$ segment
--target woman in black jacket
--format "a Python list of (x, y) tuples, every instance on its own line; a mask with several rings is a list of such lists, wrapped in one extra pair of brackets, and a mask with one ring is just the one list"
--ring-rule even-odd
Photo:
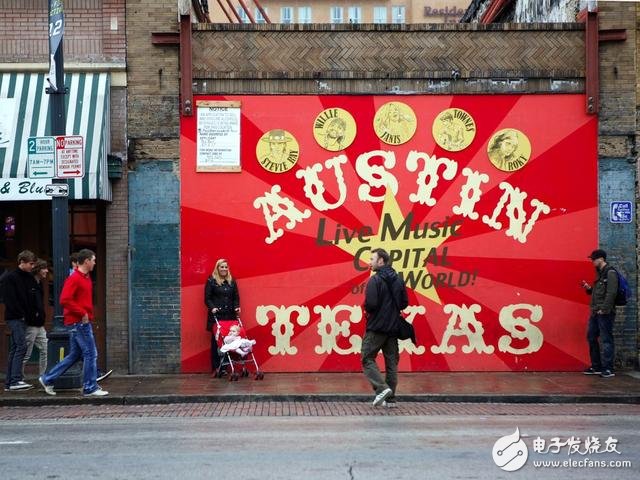
[(212, 333), (211, 342), (211, 361), (212, 369), (215, 373), (220, 365), (220, 359), (215, 336), (215, 316), (220, 320), (233, 320), (237, 318), (240, 312), (240, 305), (239, 294), (237, 284), (232, 276), (226, 259), (219, 259), (205, 285), (204, 300), (208, 310), (207, 326), (207, 330)]

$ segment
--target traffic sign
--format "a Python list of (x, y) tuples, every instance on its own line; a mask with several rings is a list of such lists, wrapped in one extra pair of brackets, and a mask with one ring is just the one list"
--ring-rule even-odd
[(60, 184), (47, 184), (45, 187), (45, 194), (49, 196), (56, 197), (68, 197), (69, 191), (69, 187), (67, 183)]
[(55, 137), (29, 137), (27, 142), (28, 156), (28, 178), (52, 178), (55, 174), (55, 157), (56, 153), (55, 144)]
[(82, 136), (58, 136), (56, 139), (56, 178), (75, 178), (84, 176), (84, 144)]

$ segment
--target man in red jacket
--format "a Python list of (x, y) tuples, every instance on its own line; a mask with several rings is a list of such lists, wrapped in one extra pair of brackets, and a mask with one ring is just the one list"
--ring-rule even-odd
[(95, 253), (87, 249), (78, 251), (78, 267), (65, 281), (60, 298), (60, 302), (64, 309), (64, 323), (70, 330), (70, 349), (68, 354), (46, 374), (38, 378), (47, 394), (54, 395), (53, 382), (76, 362), (82, 358), (84, 362), (83, 369), (83, 396), (101, 396), (108, 395), (107, 391), (101, 389), (97, 383), (97, 350), (93, 333), (92, 323), (94, 319), (92, 293), (92, 281), (89, 275), (95, 266), (96, 260)]

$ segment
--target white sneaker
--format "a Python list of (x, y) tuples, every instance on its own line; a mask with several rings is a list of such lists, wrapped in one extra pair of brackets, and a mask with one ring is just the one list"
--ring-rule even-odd
[(33, 385), (23, 382), (25, 381), (21, 381), (9, 386), (9, 391), (14, 391), (27, 390), (33, 388)]
[(389, 388), (387, 388), (384, 390), (375, 397), (373, 401), (373, 406), (378, 406), (382, 404), (392, 393), (392, 390)]
[(43, 388), (45, 392), (49, 395), (56, 395), (56, 393), (54, 390), (54, 386), (45, 384), (45, 383), (42, 376), (38, 378), (39, 382)]
[(394, 401), (384, 401), (383, 400), (382, 405), (384, 408), (395, 408), (397, 407), (397, 403)]
[(90, 393), (86, 393), (82, 395), (86, 397), (93, 396), (105, 396), (109, 394), (109, 392), (100, 388), (99, 388), (94, 391)]

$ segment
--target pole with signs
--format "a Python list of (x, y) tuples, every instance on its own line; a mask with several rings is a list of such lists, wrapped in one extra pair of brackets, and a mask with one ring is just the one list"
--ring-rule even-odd
[[(58, 195), (52, 197), (52, 232), (53, 279), (54, 317), (53, 330), (49, 333), (48, 354), (49, 368), (60, 361), (68, 350), (69, 342), (69, 335), (63, 325), (63, 311), (60, 302), (60, 295), (64, 281), (68, 275), (69, 261), (68, 200), (68, 196)], [(66, 132), (65, 103), (65, 96), (67, 92), (64, 82), (63, 41), (64, 27), (64, 8), (62, 0), (48, 0), (49, 8), (49, 51), (50, 65), (48, 81), (49, 85), (46, 91), (49, 96), (51, 131), (51, 136), (64, 136)], [(56, 388), (78, 388), (81, 384), (80, 368), (77, 364), (54, 382)], [(53, 185), (61, 185), (60, 189), (66, 191), (68, 187), (67, 180), (53, 179)]]

